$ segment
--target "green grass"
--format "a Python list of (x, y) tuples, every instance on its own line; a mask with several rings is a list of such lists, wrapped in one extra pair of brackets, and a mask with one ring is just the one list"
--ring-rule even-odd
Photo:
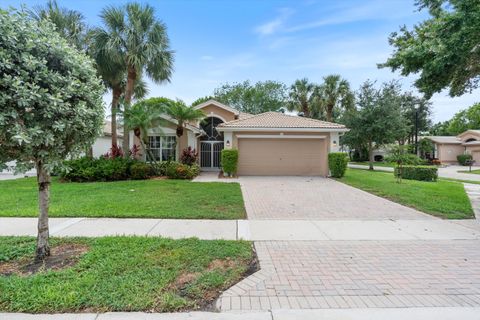
[[(54, 179), (51, 186), (51, 200), (49, 216), (54, 217), (80, 217), (167, 218), (190, 219), (241, 219), (245, 217), (245, 210), (239, 183), (200, 183), (181, 180), (156, 180), (80, 183), (64, 183)], [(32, 217), (38, 215), (36, 178), (23, 178), (21, 179), (0, 181), (0, 216)]]
[(457, 172), (462, 173), (476, 174), (480, 174), (480, 169), (475, 169), (477, 170), (468, 171), (470, 170), (463, 170)]
[(412, 180), (402, 180), (402, 183), (397, 183), (392, 173), (376, 172), (365, 170), (348, 169), (345, 176), (338, 180), (352, 186), (377, 195), (393, 201), (442, 218), (451, 219), (466, 219), (474, 216), (471, 204), (462, 184), (454, 181), (440, 180), (436, 182), (424, 182)]
[[(108, 237), (104, 238), (88, 238), (51, 239), (53, 246), (63, 243), (86, 244), (90, 250), (82, 256), (76, 265), (61, 270), (51, 271), (42, 271), (33, 275), (0, 275), (0, 312), (56, 313), (84, 311), (95, 312), (118, 311), (134, 311), (163, 312), (193, 309), (206, 306), (205, 295), (211, 300), (221, 291), (239, 281), (248, 269), (253, 258), (251, 243), (243, 241), (209, 241), (194, 239), (176, 240), (140, 237)], [(22, 237), (0, 237), (0, 263), (7, 261), (22, 261), (30, 258), (34, 250), (35, 239)]]

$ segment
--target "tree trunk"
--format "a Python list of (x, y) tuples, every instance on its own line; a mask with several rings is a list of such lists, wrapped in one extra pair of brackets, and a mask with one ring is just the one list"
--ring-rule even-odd
[(40, 261), (44, 259), (50, 255), (49, 238), (48, 212), (49, 206), (49, 190), (51, 179), (50, 174), (46, 171), (42, 161), (36, 161), (37, 179), (39, 194), (38, 193), (39, 208), (38, 231), (37, 237), (36, 256), (35, 260)]
[(326, 121), (331, 122), (332, 122), (333, 112), (333, 107), (335, 106), (331, 105), (327, 105), (327, 108)]
[(310, 112), (309, 108), (308, 103), (304, 103), (303, 105), (302, 103), (302, 110), (305, 118), (306, 117), (310, 117)]
[(111, 142), (112, 148), (116, 148), (118, 147), (117, 126), (117, 116), (118, 106), (120, 99), (121, 94), (122, 92), (121, 88), (117, 86), (113, 88), (112, 92), (112, 96), (111, 117)]
[(368, 144), (369, 161), (369, 170), (374, 170), (373, 164), (374, 160), (373, 153), (373, 144), (370, 140)]
[(93, 146), (89, 147), (88, 147), (86, 151), (86, 157), (91, 158), (93, 158)]
[[(130, 107), (133, 94), (133, 91), (137, 75), (135, 70), (133, 66), (129, 66), (127, 74), (127, 83), (125, 93), (125, 99), (124, 112), (128, 110)], [(129, 157), (129, 147), (130, 143), (129, 134), (129, 129), (124, 124), (123, 131), (123, 141), (122, 145), (125, 159)]]

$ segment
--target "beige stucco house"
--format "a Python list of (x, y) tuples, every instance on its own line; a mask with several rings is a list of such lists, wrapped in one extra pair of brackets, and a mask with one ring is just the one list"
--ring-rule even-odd
[(457, 136), (427, 136), (422, 138), (427, 138), (433, 142), (435, 147), (433, 158), (439, 159), (441, 163), (450, 164), (457, 163), (457, 156), (463, 154), (471, 154), (476, 165), (480, 165), (480, 130), (468, 130)]
[[(205, 117), (201, 122), (187, 124), (183, 135), (175, 146), (175, 120), (165, 118), (171, 122), (171, 126), (151, 129), (149, 133), (149, 142), (148, 146), (157, 160), (178, 159), (182, 150), (190, 146), (198, 151), (200, 168), (205, 171), (218, 171), (220, 167), (220, 154), (223, 149), (239, 149), (238, 175), (311, 175), (324, 176), (328, 175), (328, 152), (339, 151), (339, 136), (348, 130), (344, 126), (339, 124), (275, 112), (268, 112), (256, 115), (242, 113), (235, 109), (214, 100), (210, 100), (194, 107), (205, 112)], [(132, 145), (138, 143), (131, 132)]]

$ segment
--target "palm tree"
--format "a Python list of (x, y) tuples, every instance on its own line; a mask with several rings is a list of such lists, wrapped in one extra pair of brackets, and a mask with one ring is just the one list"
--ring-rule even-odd
[(295, 83), (291, 86), (289, 94), (290, 99), (289, 104), (289, 110), (295, 110), (299, 112), (302, 112), (304, 117), (310, 117), (311, 113), (311, 105), (314, 101), (316, 88), (315, 84), (309, 82), (307, 78), (303, 78), (295, 81)]
[[(142, 73), (157, 83), (169, 81), (173, 70), (173, 52), (170, 48), (166, 27), (162, 22), (156, 19), (153, 6), (130, 3), (124, 6), (105, 8), (100, 15), (106, 28), (97, 30), (96, 37), (101, 39), (102, 49), (116, 64), (125, 66), (127, 77), (125, 92), (125, 107), (127, 112), (131, 104), (135, 85)], [(128, 128), (124, 126), (123, 149), (127, 150), (129, 146), (129, 136)]]
[(186, 123), (203, 119), (206, 115), (200, 110), (196, 109), (192, 106), (187, 106), (181, 99), (171, 103), (166, 106), (165, 113), (177, 122), (176, 133), (177, 139), (183, 136)]
[(318, 94), (323, 105), (326, 113), (326, 120), (331, 122), (333, 119), (333, 113), (336, 108), (340, 109), (344, 111), (353, 108), (353, 94), (351, 90), (350, 91), (350, 86), (347, 80), (342, 79), (340, 75), (334, 75), (336, 74), (324, 77), (324, 83), (320, 86)]
[(157, 106), (153, 106), (147, 103), (139, 102), (134, 105), (130, 108), (119, 112), (120, 116), (123, 116), (123, 125), (128, 131), (133, 130), (135, 136), (138, 138), (143, 150), (147, 153), (147, 158), (149, 158), (156, 167), (157, 164), (155, 158), (151, 153), (151, 149), (147, 148), (148, 140), (148, 130), (152, 128), (158, 128), (167, 124), (163, 117), (163, 113), (161, 107)]
[[(104, 49), (106, 41), (105, 34), (101, 29), (96, 28), (91, 31), (90, 36), (89, 51), (94, 60), (95, 58), (97, 70), (102, 79), (105, 86), (112, 92), (111, 109), (111, 122), (112, 148), (116, 148), (118, 146), (117, 127), (117, 114), (119, 107), (120, 99), (124, 98), (124, 94), (126, 89), (127, 77), (125, 64), (117, 62), (111, 58)], [(134, 95), (135, 101), (144, 98), (148, 93), (148, 87), (145, 81), (141, 77), (135, 82)]]
[(29, 12), (30, 16), (39, 21), (42, 20), (50, 20), (55, 26), (57, 32), (71, 44), (80, 50), (86, 50), (86, 39), (88, 31), (88, 27), (85, 22), (83, 14), (77, 11), (59, 7), (56, 0), (49, 0), (45, 6), (36, 6), (31, 10)]

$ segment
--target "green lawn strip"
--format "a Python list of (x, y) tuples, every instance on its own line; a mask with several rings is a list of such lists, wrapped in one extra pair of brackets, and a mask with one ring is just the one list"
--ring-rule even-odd
[(397, 183), (392, 173), (364, 170), (348, 169), (345, 176), (337, 180), (352, 186), (396, 202), (439, 217), (449, 219), (460, 219), (473, 218), (474, 215), (470, 201), (465, 191), (462, 183), (454, 181), (449, 181), (441, 179), (436, 182), (426, 182), (411, 180), (402, 180), (402, 183)]
[[(53, 217), (111, 217), (134, 218), (166, 218), (189, 219), (245, 219), (245, 210), (239, 183), (204, 183), (181, 180), (144, 180), (109, 182), (77, 183), (66, 183), (54, 178), (51, 188), (51, 201), (49, 215)], [(0, 216), (32, 217), (38, 215), (36, 178), (23, 178), (21, 179), (0, 181)]]
[[(88, 245), (89, 249), (78, 261), (75, 265), (59, 270), (41, 271), (32, 275), (0, 275), (0, 312), (56, 313), (86, 311), (92, 312), (127, 311), (169, 312), (203, 307), (218, 296), (219, 292), (226, 289), (243, 278), (254, 258), (251, 243), (244, 241), (225, 241), (221, 240), (209, 241), (194, 239), (175, 240), (159, 238), (135, 237), (107, 237), (103, 238), (81, 238), (51, 239), (52, 246), (69, 243)], [(7, 261), (29, 261), (33, 256), (35, 239), (22, 237), (0, 237), (0, 268)]]
[(463, 173), (478, 174), (480, 174), (480, 169), (475, 169), (477, 170), (468, 171), (470, 170), (464, 170), (458, 171), (456, 172)]

